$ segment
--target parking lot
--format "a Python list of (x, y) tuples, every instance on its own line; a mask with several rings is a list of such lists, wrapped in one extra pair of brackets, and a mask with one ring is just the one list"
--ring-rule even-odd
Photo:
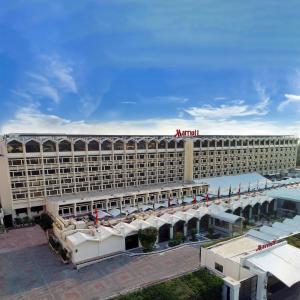
[(39, 227), (34, 227), (18, 229), (10, 231), (6, 234), (0, 235), (0, 299), (104, 299), (111, 295), (115, 295), (140, 286), (191, 271), (199, 265), (199, 247), (186, 246), (163, 253), (146, 256), (130, 257), (126, 255), (121, 255), (81, 269), (77, 271), (72, 265), (65, 265), (49, 250), (44, 233)]

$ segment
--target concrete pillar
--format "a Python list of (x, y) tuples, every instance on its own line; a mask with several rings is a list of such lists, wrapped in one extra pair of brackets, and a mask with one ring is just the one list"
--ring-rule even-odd
[(233, 226), (230, 222), (229, 224), (229, 232), (232, 236), (233, 232)]
[(191, 139), (187, 139), (189, 140), (185, 140), (184, 145), (184, 182), (189, 182), (193, 181), (193, 140)]
[[(77, 205), (78, 204), (74, 203), (74, 215), (76, 218), (77, 214)], [(92, 209), (92, 214), (93, 212), (93, 207)]]
[(230, 294), (230, 299), (235, 300), (239, 300), (239, 296), (240, 284), (239, 285), (235, 285), (231, 287)]
[(266, 214), (270, 213), (269, 212), (269, 203), (267, 203), (266, 206)]
[(278, 212), (277, 211), (277, 199), (274, 199), (274, 213)]
[(240, 216), (243, 217), (243, 210), (244, 209), (240, 208)]
[(261, 205), (258, 205), (258, 211), (257, 209), (258, 213), (257, 211), (258, 220), (260, 220), (261, 209)]
[(262, 272), (257, 274), (258, 275), (257, 284), (257, 290), (256, 299), (258, 300), (262, 300), (267, 299), (267, 291), (266, 286), (267, 288), (267, 274)]
[(252, 208), (250, 205), (249, 212), (249, 221), (252, 220)]
[(174, 230), (172, 224), (170, 227), (170, 240), (174, 238)]
[(183, 231), (184, 237), (187, 237), (187, 233), (188, 225), (186, 222), (184, 225), (184, 233)]
[(196, 229), (198, 234), (200, 231), (200, 220), (197, 220), (196, 225)]

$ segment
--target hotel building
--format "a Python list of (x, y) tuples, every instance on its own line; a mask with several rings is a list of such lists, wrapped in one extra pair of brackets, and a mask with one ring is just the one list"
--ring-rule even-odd
[[(160, 201), (167, 198), (198, 195), (207, 191), (207, 185), (203, 183), (195, 183), (210, 177), (257, 172), (261, 174), (271, 174), (285, 172), (296, 167), (297, 145), (298, 139), (293, 136), (203, 136), (174, 138), (174, 136), (108, 136), (86, 135), (24, 134), (7, 134), (0, 139), (0, 198), (5, 214), (13, 218), (21, 213), (32, 217), (45, 209), (46, 201), (60, 198), (63, 207), (63, 200), (78, 195), (78, 202), (84, 202), (87, 197), (92, 197), (92, 205), (87, 205), (86, 210), (92, 211), (94, 206), (103, 209), (115, 207), (120, 208), (127, 205), (135, 205), (138, 201), (144, 204)], [(75, 205), (67, 213), (75, 215), (82, 210)], [(146, 188), (148, 192), (139, 197), (139, 191)], [(130, 196), (126, 199), (127, 191), (135, 191)], [(157, 192), (151, 196), (151, 187)], [(97, 201), (97, 194), (102, 196)]]

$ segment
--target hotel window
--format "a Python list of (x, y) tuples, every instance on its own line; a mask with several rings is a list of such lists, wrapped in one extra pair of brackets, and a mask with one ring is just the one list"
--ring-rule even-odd
[(175, 147), (175, 142), (176, 141), (172, 140), (168, 143), (168, 148), (170, 149), (174, 149)]
[(148, 149), (156, 149), (156, 142), (154, 141), (150, 141), (148, 144)]
[(119, 140), (115, 142), (114, 145), (114, 150), (124, 150), (124, 145), (123, 141)]
[(71, 150), (71, 143), (68, 141), (66, 140), (64, 140), (60, 142), (59, 145), (59, 152), (70, 152)]
[(101, 145), (101, 150), (106, 151), (108, 151), (112, 150), (112, 144), (111, 142), (106, 140), (107, 141), (104, 141)]
[(141, 142), (140, 140), (137, 144), (137, 148), (138, 150), (145, 149), (146, 149), (146, 143), (143, 139)]
[(26, 152), (29, 153), (33, 153), (40, 152), (40, 144), (38, 142), (32, 140), (28, 142), (27, 141), (25, 148), (26, 146)]
[(126, 150), (135, 150), (135, 141), (131, 141), (133, 140), (129, 141), (126, 143)]
[(81, 141), (83, 140), (79, 140), (75, 142), (74, 147), (74, 151), (84, 151), (86, 150), (86, 146), (85, 142)]
[(177, 143), (177, 148), (184, 148), (184, 141), (182, 140)]
[(22, 143), (19, 142), (14, 140), (14, 141), (9, 142), (7, 145), (7, 149), (8, 153), (22, 153), (23, 151), (23, 147)]
[(44, 142), (43, 145), (43, 152), (56, 152), (56, 144), (54, 142), (49, 140), (49, 141)]
[(93, 140), (89, 142), (88, 145), (88, 151), (99, 151), (99, 142), (98, 142), (94, 140)]

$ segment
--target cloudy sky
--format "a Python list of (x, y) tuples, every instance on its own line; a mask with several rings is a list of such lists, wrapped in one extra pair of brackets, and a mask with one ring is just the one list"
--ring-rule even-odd
[(185, 129), (199, 129), (200, 134), (300, 134), (300, 4), (299, 0), (280, 1), (268, 0), (262, 1), (180, 0), (78, 0), (74, 1), (22, 0), (0, 0), (0, 133), (23, 132), (85, 133), (98, 134), (174, 134), (176, 128)]

